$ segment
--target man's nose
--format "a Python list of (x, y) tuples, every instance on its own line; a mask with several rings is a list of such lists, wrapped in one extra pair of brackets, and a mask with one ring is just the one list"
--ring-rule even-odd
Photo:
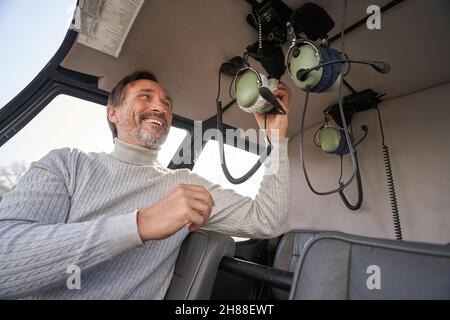
[(151, 110), (155, 112), (161, 113), (165, 115), (167, 114), (167, 110), (164, 105), (164, 104), (161, 100), (157, 99), (156, 98), (153, 104), (152, 102)]

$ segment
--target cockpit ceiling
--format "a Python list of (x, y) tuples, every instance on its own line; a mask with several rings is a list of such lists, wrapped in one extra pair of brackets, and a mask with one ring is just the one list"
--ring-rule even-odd
[[(174, 114), (195, 120), (206, 120), (215, 114), (215, 99), (218, 87), (218, 71), (221, 64), (236, 55), (241, 55), (245, 47), (257, 41), (257, 32), (247, 24), (246, 19), (251, 7), (245, 0), (193, 0), (189, 1), (177, 0), (146, 0), (132, 27), (119, 57), (115, 58), (75, 42), (62, 64), (66, 68), (101, 77), (99, 88), (109, 91), (120, 78), (133, 70), (142, 68), (152, 70), (170, 93), (174, 101)], [(450, 44), (448, 40), (450, 27), (450, 2), (446, 0), (406, 0), (381, 15), (381, 30), (368, 30), (364, 25), (345, 36), (345, 48), (349, 57), (385, 61), (391, 64), (392, 72), (386, 75), (377, 74), (369, 67), (354, 65), (346, 80), (357, 90), (369, 88), (381, 93), (387, 93), (386, 99), (400, 96), (450, 81)], [(337, 102), (337, 92), (311, 96), (306, 123), (311, 126), (322, 120), (322, 109)], [(286, 74), (283, 79), (291, 88), (292, 94), (289, 136), (299, 132), (300, 116), (304, 101), (304, 93), (295, 87)], [(390, 2), (386, 0), (350, 0), (345, 26), (349, 26), (367, 15), (366, 10), (369, 5), (376, 4), (381, 7)], [(252, 115), (244, 113), (235, 107), (230, 109), (224, 116), (224, 122), (245, 129), (257, 126)], [(324, 8), (335, 20), (336, 26), (329, 36), (339, 33), (344, 1), (313, 1)], [(222, 101), (229, 102), (228, 87), (231, 79), (225, 76), (222, 80)], [(307, 1), (284, 0), (286, 4), (294, 10)], [(260, 71), (264, 71), (256, 61), (250, 60), (251, 65)], [(337, 40), (332, 46), (340, 50), (340, 44)]]

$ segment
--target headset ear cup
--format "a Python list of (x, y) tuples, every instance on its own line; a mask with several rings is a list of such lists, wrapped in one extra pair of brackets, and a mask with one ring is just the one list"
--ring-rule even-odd
[[(325, 67), (325, 68), (329, 67), (329, 77), (328, 82), (324, 88), (323, 91), (327, 91), (331, 89), (333, 85), (339, 76), (341, 72), (342, 66), (343, 65), (339, 63), (337, 64), (333, 64), (326, 66)], [(342, 58), (337, 50), (330, 48), (325, 47), (321, 47), (322, 51), (325, 52), (328, 60), (326, 61), (340, 60), (338, 61), (342, 60)]]
[(345, 136), (345, 132), (343, 135), (343, 132), (339, 129), (338, 128), (339, 136), (339, 146), (335, 152), (336, 155), (340, 155), (341, 156), (345, 154), (344, 152), (347, 144)]
[(252, 112), (251, 108), (256, 102), (259, 96), (259, 88), (258, 77), (256, 73), (252, 70), (248, 68), (244, 68), (239, 71), (236, 75), (235, 82), (234, 81), (235, 89), (235, 93), (238, 105), (242, 108), (241, 109), (247, 112)]
[[(342, 64), (332, 64), (323, 67), (323, 74), (321, 79), (318, 84), (314, 87), (312, 91), (318, 93), (330, 90), (333, 85), (341, 73), (342, 68)], [(318, 46), (321, 56), (321, 64), (329, 61), (338, 60), (342, 60), (343, 58), (339, 52), (334, 49), (321, 46)]]
[[(329, 66), (332, 67), (332, 73), (330, 79), (329, 85), (328, 85), (326, 90), (330, 90), (342, 72), (342, 67), (344, 66), (340, 63), (336, 63), (338, 64), (333, 64)], [(330, 58), (330, 60), (342, 60), (344, 59), (340, 52), (334, 49), (330, 48), (326, 48), (328, 55)]]
[[(328, 88), (332, 74), (332, 69), (330, 65), (322, 67), (323, 73), (321, 79), (313, 89), (312, 91), (318, 93), (325, 91)], [(321, 56), (321, 59), (320, 63), (326, 62), (330, 60), (328, 53), (325, 48), (321, 46), (317, 46)]]
[(339, 149), (340, 145), (340, 135), (339, 131), (335, 127), (325, 124), (319, 131), (318, 136), (321, 149), (326, 152), (330, 154), (335, 154), (338, 149)]
[[(339, 135), (339, 139), (340, 139), (338, 148), (334, 153), (334, 154), (342, 156), (348, 154), (350, 151), (348, 143), (347, 145), (347, 140), (345, 136), (345, 133), (343, 129), (338, 129)], [(350, 138), (352, 141), (352, 137), (350, 134)]]

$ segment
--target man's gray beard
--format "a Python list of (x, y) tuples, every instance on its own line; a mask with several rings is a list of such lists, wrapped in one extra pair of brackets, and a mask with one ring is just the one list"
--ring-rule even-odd
[(169, 131), (169, 129), (158, 139), (151, 134), (147, 132), (142, 128), (140, 129), (136, 137), (138, 141), (144, 148), (155, 150), (159, 149), (162, 144), (166, 141)]

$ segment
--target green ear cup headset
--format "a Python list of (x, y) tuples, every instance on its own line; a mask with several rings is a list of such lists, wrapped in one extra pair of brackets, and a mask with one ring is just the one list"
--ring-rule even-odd
[[(342, 63), (336, 63), (318, 67), (322, 64), (331, 61), (339, 61), (343, 60), (345, 56), (337, 50), (319, 45), (312, 41), (304, 39), (294, 39), (288, 50), (286, 57), (286, 64), (289, 75), (296, 86), (303, 90), (317, 93), (331, 91), (338, 87), (342, 79)], [(319, 67), (306, 73), (309, 69)]]
[[(277, 99), (272, 93), (271, 89), (265, 86), (265, 78), (261, 74), (247, 64), (247, 57), (244, 53), (244, 61), (243, 65), (236, 73), (231, 86), (235, 88), (236, 99), (232, 102), (237, 101), (241, 109), (247, 112), (258, 112), (266, 114), (264, 130), (267, 126), (267, 113), (285, 113)], [(219, 86), (216, 100), (217, 114), (217, 130), (221, 134), (219, 138), (219, 149), (222, 171), (229, 182), (233, 184), (240, 184), (252, 177), (261, 166), (270, 154), (272, 149), (271, 140), (267, 138), (268, 144), (265, 151), (258, 160), (247, 173), (238, 178), (232, 176), (227, 167), (224, 148), (224, 140), (223, 135), (224, 131), (222, 114), (223, 112), (222, 103), (219, 98), (220, 96), (220, 77), (223, 71), (221, 66), (219, 73)], [(274, 82), (275, 89), (278, 81)], [(267, 105), (268, 101), (271, 105)]]
[[(327, 122), (316, 131), (314, 138), (314, 144), (325, 152), (331, 154), (342, 156), (348, 154), (350, 150), (346, 140), (344, 130), (331, 125)], [(350, 135), (351, 139), (353, 140), (352, 136)]]
[[(341, 118), (343, 118), (341, 68), (344, 55), (333, 49), (322, 47), (309, 40), (303, 39), (297, 39), (291, 24), (288, 22), (288, 29), (291, 36), (291, 45), (288, 50), (285, 61), (288, 72), (295, 85), (306, 92), (305, 103), (303, 110), (301, 119), (300, 138), (300, 159), (306, 182), (311, 191), (318, 195), (328, 195), (342, 191), (352, 182), (356, 175), (357, 166), (354, 149), (352, 145), (350, 135), (347, 129), (345, 119), (343, 119), (343, 128), (342, 133), (336, 128), (329, 126), (327, 120), (325, 125), (316, 132), (317, 139), (323, 139), (322, 143), (315, 139), (315, 143), (326, 152), (338, 154), (340, 153), (344, 154), (347, 150), (351, 157), (353, 170), (350, 178), (344, 183), (340, 183), (339, 187), (332, 190), (324, 191), (318, 191), (312, 185), (307, 172), (304, 156), (304, 141), (305, 121), (310, 91), (318, 93), (339, 88), (339, 98)], [(342, 141), (341, 136), (345, 138), (346, 144)], [(327, 63), (331, 63), (326, 67), (323, 65)], [(340, 68), (333, 68), (336, 64)]]
[(255, 69), (247, 65), (238, 71), (233, 81), (236, 99), (239, 106), (243, 111), (250, 113), (256, 112), (263, 113), (271, 113), (286, 114), (276, 97), (271, 92), (276, 89), (278, 82), (276, 79), (269, 79), (255, 70)]
[[(283, 65), (283, 54), (281, 48), (270, 53), (264, 51), (264, 48), (268, 49), (273, 48), (270, 43), (266, 43), (263, 48), (262, 27), (262, 23), (261, 18), (256, 11), (252, 16), (259, 30), (258, 41), (255, 45), (249, 46), (244, 53), (243, 58), (243, 67), (237, 72), (233, 81), (237, 103), (243, 111), (251, 113), (257, 112), (265, 114), (270, 113), (287, 114), (272, 92), (277, 88), (278, 80), (274, 78), (279, 78), (284, 72), (284, 65), (280, 72), (270, 73), (274, 71), (272, 63), (268, 72), (275, 77), (269, 80), (266, 76), (261, 74), (249, 66), (247, 57), (251, 56), (261, 62), (264, 68), (268, 70), (269, 65), (266, 60), (273, 60), (278, 61), (274, 52), (279, 54)], [(254, 50), (256, 44), (259, 49)]]

